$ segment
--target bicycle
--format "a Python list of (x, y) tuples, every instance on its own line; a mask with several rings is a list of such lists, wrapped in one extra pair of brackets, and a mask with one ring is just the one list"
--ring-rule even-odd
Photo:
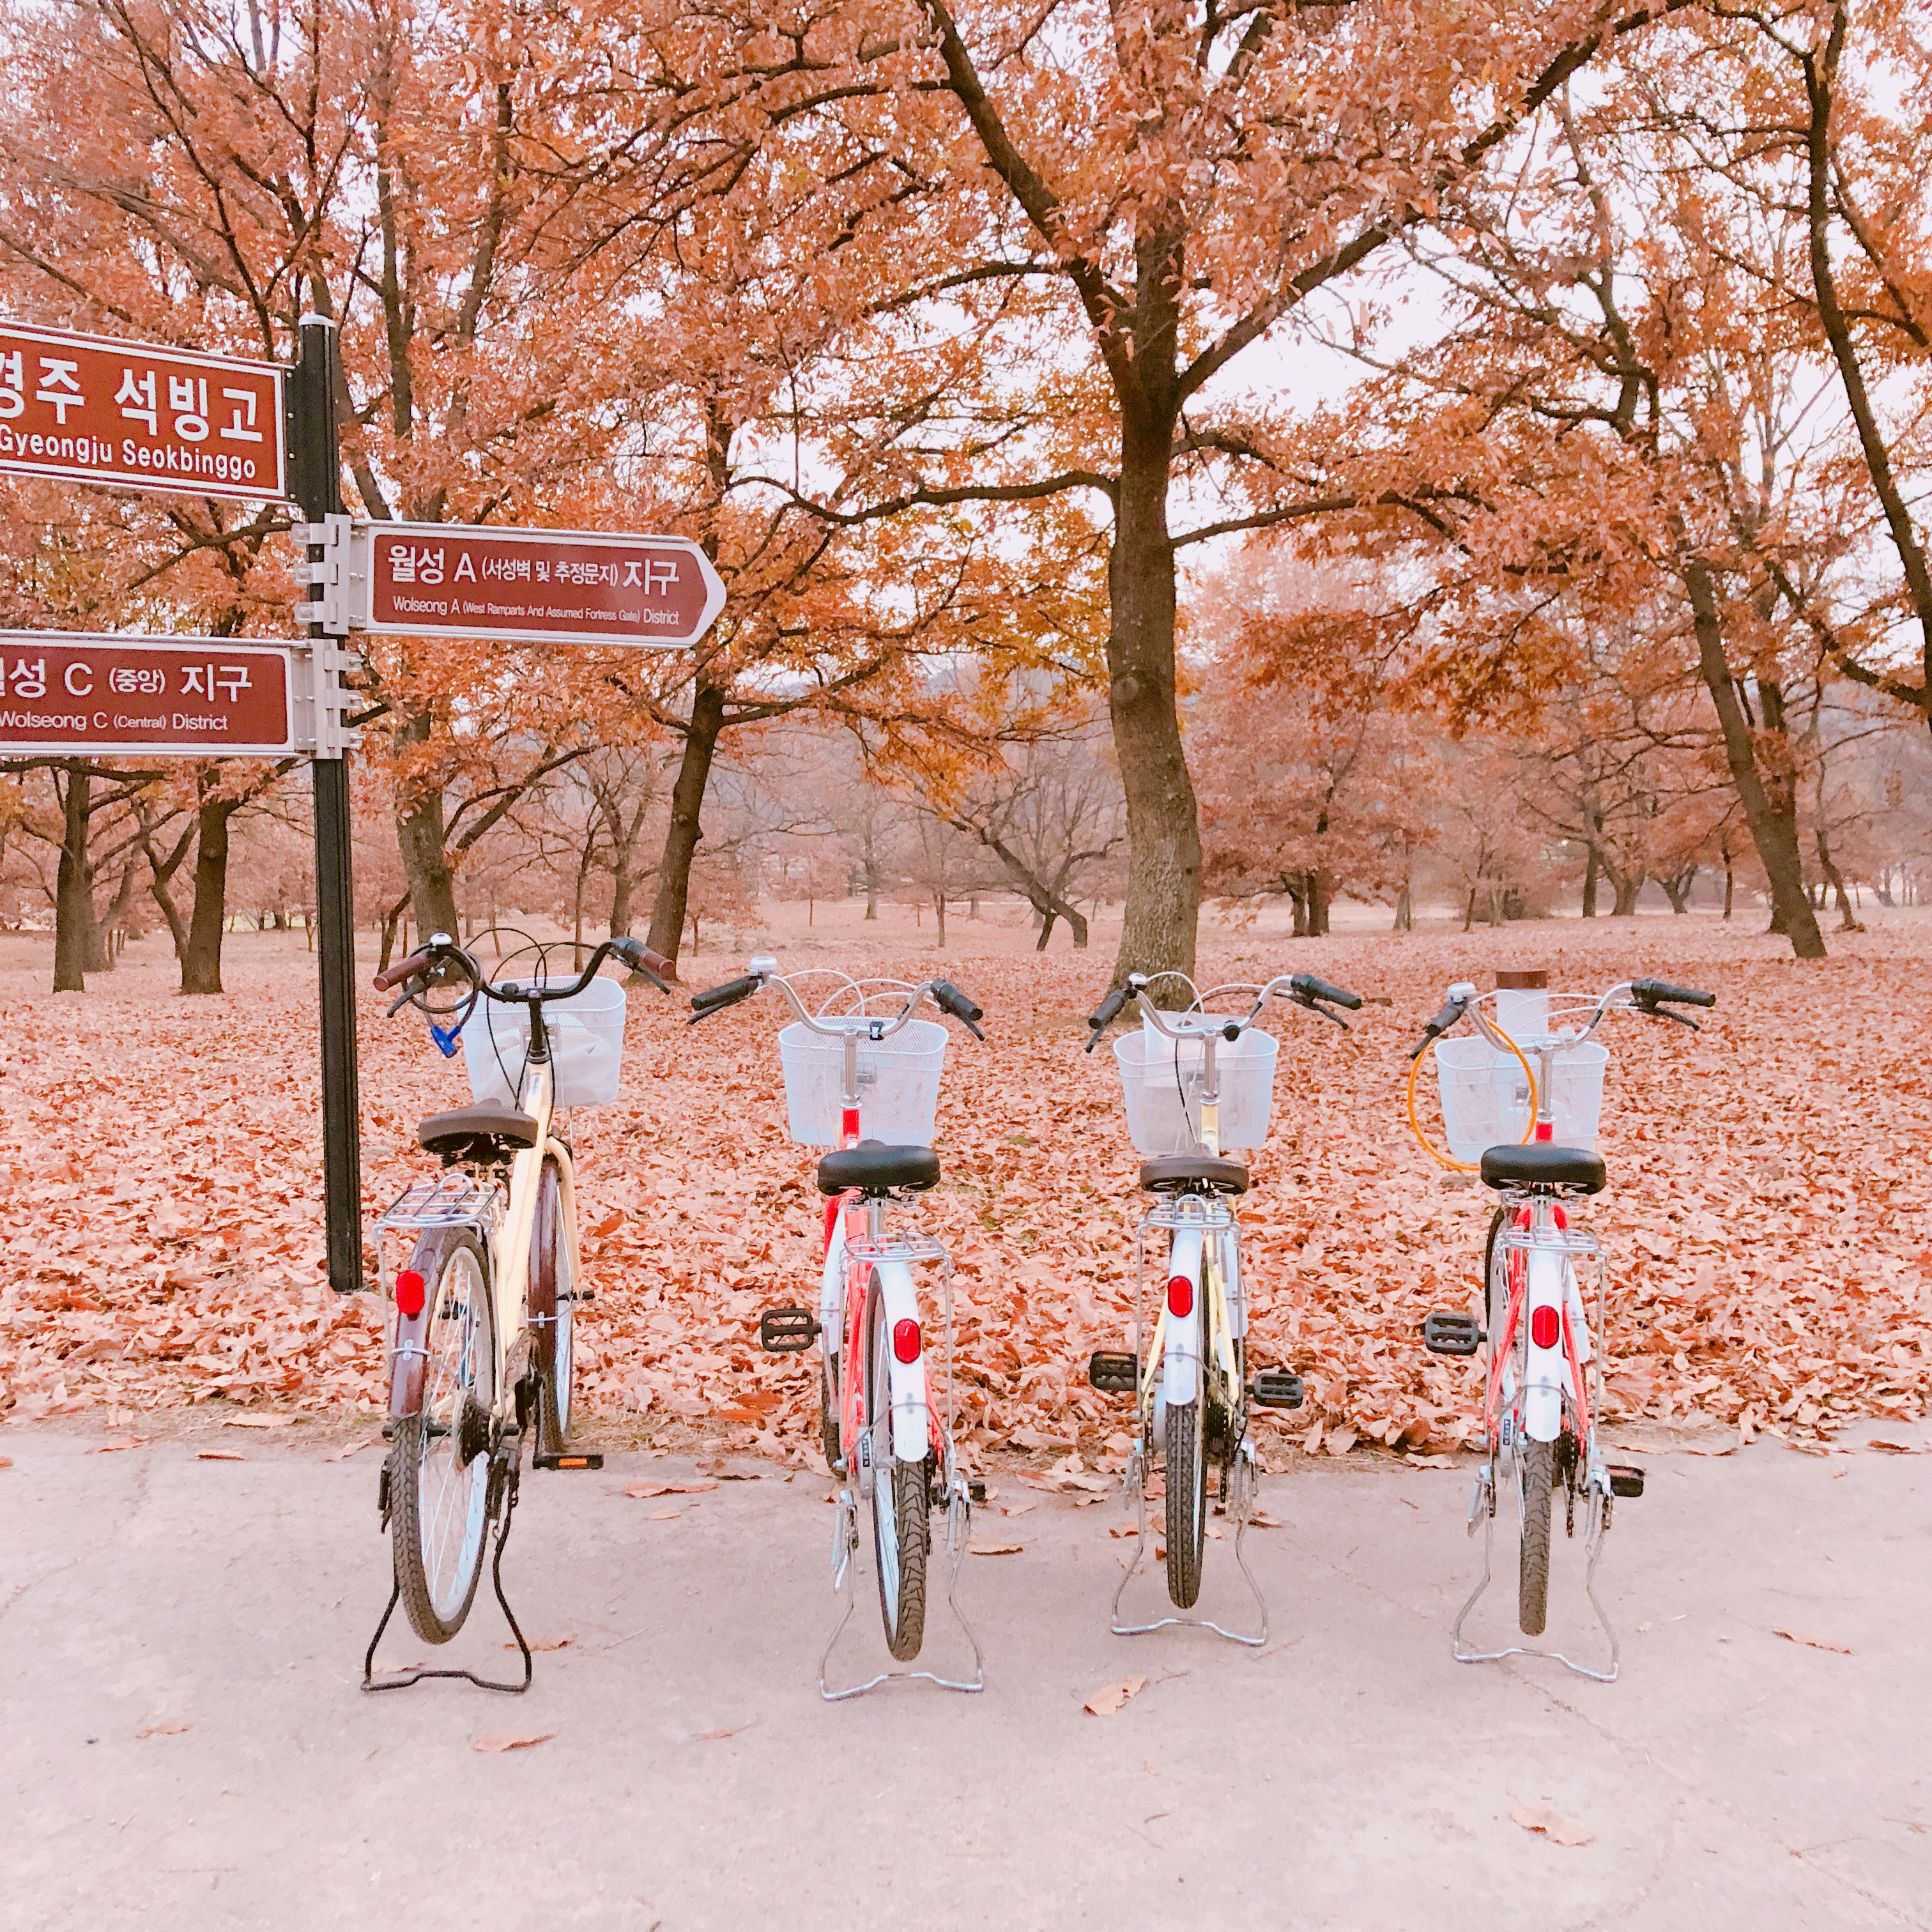
[[(364, 1658), (364, 1690), (398, 1689), (426, 1678), (461, 1677), (482, 1688), (520, 1693), (532, 1680), (532, 1656), (502, 1592), (500, 1562), (518, 1497), (523, 1445), (533, 1437), (532, 1467), (548, 1471), (600, 1469), (602, 1455), (571, 1450), (575, 1305), (592, 1298), (578, 1283), (575, 1173), (564, 1110), (616, 1098), (625, 1000), (622, 988), (598, 975), (612, 958), (662, 992), (668, 962), (629, 938), (602, 943), (575, 978), (550, 976), (548, 948), (533, 942), (508, 955), (509, 967), (533, 953), (534, 976), (493, 984), (472, 952), (436, 933), (422, 950), (375, 976), (379, 991), (402, 990), (388, 1014), (416, 1006), (446, 1058), (464, 1052), (473, 1104), (432, 1114), (419, 1124), (418, 1144), (457, 1175), (412, 1184), (377, 1222), (378, 1281), (394, 1311), (385, 1459), (378, 1506), (392, 1547), (393, 1591)], [(376, 1678), (374, 1657), (399, 1600), (414, 1633), (427, 1644), (446, 1644), (463, 1628), (476, 1595), (491, 1528), (498, 1521), (492, 1574), (496, 1594), (524, 1658), (521, 1683), (492, 1682), (468, 1671), (422, 1669)], [(392, 1240), (408, 1246), (406, 1266), (384, 1267)]]
[[(1486, 1456), (1470, 1495), (1468, 1532), (1484, 1524), (1484, 1574), (1452, 1625), (1452, 1653), (1459, 1662), (1486, 1661), (1514, 1654), (1545, 1655), (1597, 1682), (1614, 1682), (1619, 1671), (1619, 1642), (1595, 1591), (1595, 1573), (1616, 1501), (1643, 1494), (1643, 1471), (1605, 1460), (1599, 1432), (1604, 1378), (1578, 1274), (1594, 1276), (1596, 1336), (1605, 1332), (1602, 1250), (1594, 1237), (1572, 1227), (1564, 1203), (1600, 1193), (1606, 1184), (1606, 1164), (1595, 1148), (1607, 1049), (1590, 1039), (1607, 1013), (1621, 1008), (1698, 1028), (1673, 1006), (1713, 1006), (1715, 994), (1652, 979), (1622, 982), (1597, 995), (1552, 994), (1540, 971), (1500, 974), (1496, 991), (1480, 994), (1470, 982), (1454, 982), (1411, 1054), (1407, 1106), (1411, 1127), (1425, 1150), (1445, 1166), (1479, 1175), (1499, 1196), (1484, 1244), (1483, 1316), (1438, 1310), (1422, 1324), (1424, 1346), (1437, 1355), (1466, 1358), (1487, 1344), (1483, 1424)], [(1552, 1649), (1520, 1645), (1482, 1652), (1465, 1648), (1462, 1624), (1490, 1585), (1498, 1491), (1506, 1476), (1516, 1486), (1519, 1528), (1518, 1625), (1524, 1636), (1541, 1636), (1546, 1628), (1553, 1501), (1562, 1496), (1566, 1538), (1574, 1538), (1580, 1502), (1584, 1519), (1586, 1594), (1610, 1644), (1609, 1667), (1595, 1670)], [(1433, 1147), (1417, 1118), (1414, 1094), (1424, 1051), (1434, 1042), (1450, 1154)], [(1450, 1042), (1441, 1039), (1466, 1015), (1474, 1022), (1479, 1040)]]
[[(978, 1691), (986, 1682), (980, 1645), (956, 1603), (958, 1569), (970, 1534), (972, 1487), (960, 1468), (952, 1427), (953, 1336), (950, 1256), (934, 1237), (889, 1226), (888, 1207), (937, 1184), (940, 1165), (930, 1144), (947, 1035), (943, 1024), (914, 1018), (926, 998), (980, 1040), (982, 1010), (950, 981), (860, 980), (822, 968), (782, 977), (775, 958), (752, 958), (744, 976), (694, 995), (692, 1025), (769, 988), (781, 993), (796, 1018), (778, 1036), (793, 1140), (834, 1148), (817, 1162), (817, 1186), (826, 1198), (818, 1312), (797, 1305), (770, 1309), (760, 1318), (760, 1345), (771, 1353), (800, 1353), (820, 1342), (820, 1439), (826, 1462), (838, 1482), (832, 1580), (845, 1607), (819, 1661), (819, 1691), (828, 1702), (856, 1695), (889, 1678), (920, 1678), (953, 1690)], [(974, 1652), (974, 1676), (956, 1681), (930, 1671), (880, 1672), (864, 1684), (828, 1689), (826, 1666), (852, 1612), (851, 1563), (858, 1548), (857, 1508), (868, 1504), (885, 1638), (893, 1660), (916, 1660), (924, 1643), (932, 1510), (944, 1509), (952, 1569), (948, 1601)], [(939, 1264), (944, 1312), (945, 1397), (934, 1401), (914, 1266)], [(814, 1011), (796, 992), (794, 982), (826, 976), (837, 982)]]
[[(1282, 998), (1349, 1030), (1331, 1006), (1359, 1010), (1360, 996), (1305, 973), (1279, 976), (1263, 985), (1227, 985), (1200, 994), (1184, 974), (1130, 975), (1088, 1019), (1090, 1054), (1131, 999), (1142, 1014), (1143, 1031), (1114, 1042), (1132, 1145), (1144, 1156), (1139, 1185), (1156, 1199), (1136, 1229), (1137, 1277), (1132, 1353), (1094, 1352), (1088, 1377), (1096, 1390), (1136, 1396), (1136, 1425), (1123, 1490), (1138, 1489), (1140, 1540), (1113, 1598), (1109, 1628), (1124, 1636), (1188, 1623), (1252, 1646), (1266, 1641), (1268, 1611), (1242, 1547), (1257, 1480), (1248, 1408), (1298, 1408), (1304, 1394), (1300, 1377), (1279, 1368), (1246, 1378), (1247, 1318), (1238, 1221), (1228, 1203), (1247, 1190), (1250, 1170), (1228, 1153), (1260, 1146), (1268, 1132), (1277, 1042), (1258, 1022), (1272, 1001)], [(1166, 1582), (1175, 1609), (1191, 1610), (1199, 1598), (1208, 1516), (1208, 1468), (1216, 1466), (1218, 1502), (1236, 1520), (1235, 1558), (1262, 1612), (1258, 1634), (1240, 1634), (1203, 1618), (1178, 1616), (1124, 1626), (1119, 1604), (1146, 1550), (1149, 1481), (1158, 1450), (1164, 1471)], [(1145, 1307), (1150, 1246), (1164, 1250), (1163, 1295), (1148, 1333)], [(1186, 1010), (1162, 1011), (1148, 990), (1162, 980), (1178, 980), (1191, 998)], [(1209, 1002), (1238, 994), (1252, 1001), (1240, 1017), (1209, 1012)]]

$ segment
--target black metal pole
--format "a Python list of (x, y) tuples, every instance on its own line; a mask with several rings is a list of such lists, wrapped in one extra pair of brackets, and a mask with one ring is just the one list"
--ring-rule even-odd
[[(323, 1156), (328, 1273), (331, 1286), (340, 1294), (362, 1288), (359, 1129), (349, 770), (346, 752), (312, 760), (323, 1114)], [(292, 386), (291, 465), (298, 501), (308, 523), (343, 513), (334, 388), (335, 324), (313, 314), (302, 319), (300, 351)], [(312, 544), (306, 553), (311, 561), (322, 560), (322, 548)], [(311, 639), (326, 638), (322, 626), (310, 624)]]

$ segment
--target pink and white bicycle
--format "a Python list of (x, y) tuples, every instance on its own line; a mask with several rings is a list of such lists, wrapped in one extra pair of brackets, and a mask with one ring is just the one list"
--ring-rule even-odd
[[(973, 1491), (955, 1447), (951, 1261), (942, 1243), (920, 1228), (892, 1226), (890, 1209), (938, 1184), (940, 1164), (931, 1143), (947, 1035), (942, 1024), (914, 1017), (926, 998), (980, 1039), (982, 1009), (950, 981), (862, 980), (823, 968), (781, 976), (775, 958), (755, 956), (743, 976), (693, 997), (694, 1024), (770, 988), (782, 994), (796, 1017), (778, 1036), (792, 1139), (832, 1149), (818, 1162), (818, 1186), (826, 1198), (818, 1310), (793, 1305), (769, 1310), (760, 1320), (760, 1345), (770, 1352), (801, 1352), (820, 1343), (820, 1438), (837, 1487), (832, 1580), (844, 1606), (820, 1661), (819, 1689), (828, 1702), (856, 1695), (889, 1678), (922, 1678), (950, 1689), (977, 1692), (986, 1682), (980, 1646), (956, 1602), (958, 1569), (969, 1540)], [(838, 1690), (827, 1688), (826, 1668), (853, 1610), (851, 1585), (860, 1504), (869, 1507), (884, 1631), (892, 1658), (908, 1663), (920, 1655), (925, 1635), (932, 1511), (944, 1511), (951, 1568), (947, 1600), (974, 1653), (974, 1676), (952, 1679), (932, 1671), (886, 1671)], [(943, 1312), (944, 1388), (935, 1394), (915, 1270), (938, 1266)], [(834, 982), (814, 1005), (800, 997), (798, 982), (816, 978)]]
[[(1643, 1472), (1606, 1460), (1600, 1436), (1604, 1382), (1582, 1287), (1590, 1280), (1598, 1334), (1604, 1329), (1604, 1274), (1597, 1239), (1573, 1226), (1564, 1202), (1600, 1192), (1606, 1184), (1606, 1162), (1595, 1147), (1607, 1050), (1590, 1038), (1607, 1013), (1620, 1007), (1696, 1029), (1674, 1006), (1712, 1006), (1714, 994), (1651, 979), (1626, 982), (1593, 996), (1551, 993), (1542, 971), (1500, 973), (1496, 991), (1482, 994), (1468, 982), (1454, 983), (1412, 1053), (1407, 1105), (1411, 1126), (1426, 1150), (1448, 1168), (1479, 1174), (1500, 1197), (1486, 1238), (1483, 1315), (1438, 1310), (1423, 1324), (1424, 1346), (1435, 1354), (1468, 1358), (1488, 1345), (1483, 1427), (1486, 1455), (1472, 1490), (1467, 1526), (1485, 1528), (1484, 1573), (1452, 1627), (1452, 1654), (1467, 1663), (1520, 1654), (1546, 1655), (1586, 1676), (1612, 1682), (1618, 1673), (1618, 1640), (1595, 1591), (1595, 1573), (1616, 1500), (1642, 1494)], [(1586, 1594), (1610, 1644), (1607, 1666), (1592, 1669), (1557, 1652), (1526, 1645), (1480, 1652), (1465, 1647), (1462, 1624), (1489, 1586), (1498, 1490), (1507, 1481), (1515, 1491), (1520, 1528), (1518, 1622), (1526, 1636), (1546, 1630), (1554, 1501), (1562, 1498), (1567, 1537), (1575, 1537), (1580, 1508), (1584, 1520)], [(1433, 1041), (1450, 1154), (1431, 1144), (1416, 1115), (1416, 1075)], [(1440, 1038), (1467, 1015), (1480, 1038), (1450, 1042)]]

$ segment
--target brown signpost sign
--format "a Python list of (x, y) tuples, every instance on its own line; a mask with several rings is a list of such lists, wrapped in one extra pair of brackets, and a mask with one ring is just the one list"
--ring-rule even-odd
[(189, 351), (28, 327), (0, 320), (0, 470), (86, 483), (253, 500), (278, 500), (287, 496), (282, 370), (274, 365), (215, 358)]
[(133, 638), (44, 632), (0, 631), (0, 752), (10, 755), (273, 755), (301, 749), (296, 710), (302, 684), (292, 662), (300, 646), (261, 640)]
[(352, 627), (386, 633), (482, 637), (540, 643), (676, 647), (692, 644), (708, 628), (724, 603), (724, 586), (698, 545), (683, 538), (452, 525), (357, 523), (352, 535), (349, 620)]

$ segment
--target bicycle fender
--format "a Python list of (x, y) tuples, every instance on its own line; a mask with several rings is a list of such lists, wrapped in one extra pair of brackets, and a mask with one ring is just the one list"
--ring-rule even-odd
[(398, 1419), (414, 1415), (421, 1412), (425, 1378), (426, 1346), (431, 1312), (427, 1300), (422, 1312), (412, 1317), (397, 1312), (391, 1360), (388, 1416)]
[(1184, 1405), (1196, 1400), (1200, 1390), (1202, 1327), (1202, 1291), (1204, 1276), (1202, 1231), (1197, 1228), (1182, 1227), (1174, 1231), (1168, 1256), (1168, 1280), (1185, 1276), (1192, 1287), (1188, 1314), (1176, 1316), (1170, 1303), (1167, 1312), (1162, 1358), (1162, 1400), (1166, 1406)]
[[(1527, 1286), (1523, 1322), (1532, 1331), (1526, 1352), (1526, 1385), (1522, 1396), (1525, 1432), (1531, 1440), (1546, 1442), (1556, 1441), (1560, 1432), (1562, 1394), (1568, 1383), (1568, 1370), (1561, 1340), (1561, 1316), (1566, 1300), (1564, 1258), (1555, 1252), (1532, 1248), (1528, 1253)], [(1544, 1306), (1557, 1311), (1559, 1318), (1558, 1343), (1550, 1348), (1538, 1347), (1532, 1336), (1534, 1312)]]
[[(923, 1334), (920, 1353), (910, 1364), (900, 1362), (896, 1352), (888, 1352), (888, 1376), (892, 1423), (892, 1454), (896, 1460), (908, 1462), (922, 1460), (928, 1451), (930, 1436)], [(910, 1266), (903, 1262), (885, 1262), (877, 1264), (876, 1273), (889, 1329), (906, 1320), (919, 1322), (918, 1304)]]
[(832, 1354), (837, 1354), (845, 1331), (844, 1310), (847, 1266), (843, 1199), (834, 1204), (840, 1209), (830, 1233), (823, 1262), (819, 1318), (822, 1334), (829, 1339), (825, 1346)]

